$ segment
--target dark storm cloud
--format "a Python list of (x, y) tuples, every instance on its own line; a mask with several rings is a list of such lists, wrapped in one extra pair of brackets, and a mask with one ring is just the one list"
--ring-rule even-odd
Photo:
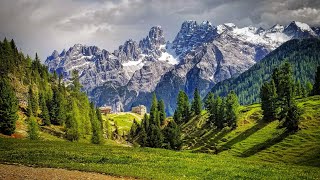
[(294, 20), (304, 22), (309, 24), (315, 26), (320, 24), (320, 1), (318, 0), (247, 0), (180, 0), (114, 0), (110, 1), (102, 0), (53, 0), (49, 1), (37, 0), (1, 0), (0, 5), (0, 38), (6, 37), (15, 39), (20, 47), (26, 52), (33, 55), (37, 49), (43, 59), (55, 49), (61, 50), (70, 46), (76, 43), (82, 43), (90, 45), (97, 45), (111, 51), (115, 49), (127, 39), (130, 38), (138, 40), (146, 36), (151, 26), (157, 25), (161, 25), (164, 29), (167, 40), (173, 40), (183, 21), (191, 19), (199, 21), (209, 20), (216, 25), (227, 22), (233, 22), (240, 27), (249, 25), (260, 26), (267, 28), (277, 23), (285, 25)]

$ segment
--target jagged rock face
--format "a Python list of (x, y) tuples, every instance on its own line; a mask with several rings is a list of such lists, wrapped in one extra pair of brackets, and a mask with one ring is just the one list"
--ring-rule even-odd
[(310, 26), (304, 23), (298, 22), (293, 21), (285, 28), (283, 32), (289, 36), (290, 36), (294, 38), (308, 38), (316, 36), (316, 34), (310, 27)]
[(132, 40), (127, 41), (112, 53), (92, 46), (75, 45), (67, 51), (59, 53), (55, 51), (47, 58), (46, 63), (51, 71), (56, 71), (64, 76), (67, 81), (70, 77), (72, 70), (77, 69), (80, 74), (80, 81), (84, 86), (83, 90), (87, 92), (92, 100), (99, 105), (110, 105), (114, 107), (122, 107), (126, 110), (130, 110), (133, 105), (143, 104), (149, 107), (153, 91), (166, 103), (167, 111), (171, 116), (176, 106), (176, 100), (179, 90), (185, 90), (191, 99), (196, 86), (203, 98), (215, 84), (226, 79), (237, 76), (248, 69), (254, 64), (283, 43), (294, 38), (302, 38), (317, 37), (319, 33), (319, 28), (311, 28), (305, 23), (293, 22), (286, 26), (277, 24), (269, 29), (257, 28), (252, 26), (240, 28), (231, 23), (214, 26), (209, 22), (205, 21), (199, 24), (195, 21), (186, 21), (182, 25), (180, 30), (172, 43), (166, 41), (160, 26), (152, 27), (148, 35), (138, 43)]
[(139, 46), (144, 54), (151, 55), (151, 57), (155, 58), (156, 60), (162, 54), (163, 48), (165, 45), (165, 39), (163, 33), (163, 31), (160, 26), (154, 26), (156, 27), (152, 27), (150, 31), (148, 36), (139, 42)]
[(182, 54), (187, 52), (193, 48), (198, 46), (202, 44), (203, 43), (212, 41), (217, 34), (216, 29), (216, 27), (212, 26), (210, 22), (206, 21), (202, 22), (199, 26), (196, 21), (187, 21), (182, 24), (181, 29), (178, 34), (174, 40), (172, 44), (172, 48), (175, 49), (175, 53), (178, 55)]
[(135, 60), (138, 59), (139, 54), (141, 54), (141, 50), (139, 49), (138, 44), (134, 41), (130, 39), (124, 43), (125, 44), (118, 47), (120, 48), (116, 51), (114, 53), (115, 56), (118, 57), (121, 63), (126, 62), (131, 60)]
[(312, 29), (319, 37), (320, 35), (320, 27), (312, 27)]

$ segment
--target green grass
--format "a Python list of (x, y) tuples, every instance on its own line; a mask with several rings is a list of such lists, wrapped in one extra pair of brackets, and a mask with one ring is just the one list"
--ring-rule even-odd
[(43, 167), (50, 167), (72, 169), (86, 171), (91, 171), (118, 176), (127, 176), (148, 179), (278, 179), (281, 177), (287, 179), (316, 179), (320, 177), (320, 168), (273, 163), (264, 162), (260, 160), (247, 159), (229, 156), (216, 155), (212, 155), (200, 153), (178, 152), (163, 149), (135, 148), (125, 147), (108, 143), (104, 145), (96, 145), (81, 143), (50, 141), (32, 141), (24, 139), (9, 139), (0, 138), (0, 162), (18, 163)]
[(281, 162), (304, 165), (315, 166), (320, 167), (320, 95), (296, 100), (302, 112), (299, 125), (300, 131), (293, 133), (288, 133), (285, 128), (279, 129), (280, 121), (266, 122), (262, 121), (262, 112), (259, 104), (255, 104), (242, 107), (239, 118), (237, 123), (238, 127), (230, 132), (227, 128), (221, 131), (215, 130), (207, 124), (205, 120), (208, 113), (205, 113), (200, 117), (195, 118), (183, 126), (184, 140), (187, 143), (185, 149), (189, 149), (195, 152), (218, 153), (222, 156), (230, 156), (249, 157), (245, 159), (269, 161), (270, 162)]
[(115, 123), (118, 125), (120, 134), (128, 134), (132, 125), (134, 119), (139, 123), (141, 122), (142, 116), (134, 113), (125, 112), (127, 113), (112, 114), (102, 115), (102, 116), (105, 121), (108, 120), (113, 127), (113, 131), (115, 127), (114, 128)]

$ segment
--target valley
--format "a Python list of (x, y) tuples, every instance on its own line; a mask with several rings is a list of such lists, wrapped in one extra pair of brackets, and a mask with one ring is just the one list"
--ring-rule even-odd
[(155, 1), (62, 0), (48, 1), (18, 0), (14, 2), (6, 0), (0, 2), (0, 179), (157, 179), (161, 180), (202, 179), (320, 179), (320, 3), (311, 0), (305, 1), (292, 0), (283, 2), (271, 1), (197, 1), (193, 0)]

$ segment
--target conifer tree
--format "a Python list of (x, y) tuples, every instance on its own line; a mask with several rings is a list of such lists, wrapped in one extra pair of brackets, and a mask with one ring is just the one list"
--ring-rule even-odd
[(141, 123), (141, 130), (142, 128), (146, 131), (146, 133), (149, 128), (150, 122), (149, 124), (149, 119), (147, 114), (144, 114), (144, 116)]
[(315, 79), (312, 92), (313, 95), (320, 95), (320, 66), (318, 66), (317, 69), (315, 76)]
[(197, 88), (195, 88), (194, 94), (194, 98), (192, 104), (192, 108), (191, 106), (192, 112), (196, 115), (200, 115), (201, 113), (202, 107), (202, 103), (201, 98), (199, 92)]
[(107, 120), (105, 121), (106, 137), (108, 139), (112, 139), (112, 131), (111, 126), (109, 120)]
[(182, 144), (180, 128), (179, 127), (174, 121), (175, 120), (173, 120), (168, 123), (168, 124), (164, 129), (164, 142), (167, 143), (168, 143), (170, 149), (178, 150), (181, 149)]
[(261, 103), (261, 107), (263, 111), (264, 119), (270, 121), (270, 120), (274, 120), (276, 119), (277, 111), (276, 113), (277, 105), (277, 97), (275, 84), (273, 79), (272, 81), (271, 79), (270, 83), (267, 82), (262, 85), (260, 92)]
[(91, 103), (90, 106), (90, 118), (92, 130), (92, 135), (91, 142), (94, 144), (101, 144), (102, 142), (102, 133), (101, 122), (99, 122), (98, 117), (97, 117), (95, 108), (93, 103)]
[(75, 101), (76, 100), (71, 99), (70, 110), (71, 111), (67, 114), (66, 123), (65, 121), (66, 129), (66, 138), (70, 141), (76, 141), (80, 138), (79, 127), (79, 122), (80, 114), (79, 109)]
[(217, 115), (216, 124), (218, 129), (222, 129), (223, 128), (225, 123), (226, 123), (226, 114), (225, 103), (225, 99), (218, 96), (216, 102), (217, 106), (216, 107)]
[(161, 99), (158, 104), (158, 108), (159, 114), (160, 124), (163, 125), (165, 121), (166, 117), (165, 106), (164, 101)]
[(29, 86), (28, 97), (28, 116), (32, 116), (32, 115), (36, 117), (37, 115), (38, 107), (38, 103), (35, 93), (33, 92), (32, 85)]
[(236, 122), (238, 118), (239, 110), (239, 106), (238, 98), (234, 91), (232, 91), (227, 95), (226, 102), (226, 118), (228, 126), (235, 128), (236, 126)]
[(148, 138), (145, 128), (142, 127), (140, 133), (139, 132), (140, 136), (139, 139), (139, 143), (142, 147), (146, 147), (148, 144)]
[(306, 92), (307, 96), (308, 96), (312, 95), (313, 87), (312, 83), (309, 81), (306, 83)]
[(150, 115), (149, 120), (150, 124), (152, 124), (156, 125), (160, 127), (160, 124), (158, 112), (158, 103), (155, 93), (154, 93), (152, 98), (152, 102), (150, 110)]
[(96, 108), (96, 114), (99, 124), (100, 122), (101, 131), (103, 131), (103, 120), (102, 115), (99, 108)]
[(74, 92), (78, 92), (76, 93), (80, 92), (81, 86), (81, 84), (79, 80), (79, 75), (77, 70), (73, 70), (72, 73), (72, 80), (71, 78), (73, 86), (73, 88), (72, 86)]
[[(261, 89), (262, 108), (264, 111), (264, 119), (273, 119), (274, 116), (277, 116), (281, 120), (283, 120), (283, 125), (290, 131), (294, 131), (298, 129), (298, 122), (300, 114), (294, 98), (295, 94), (295, 85), (293, 81), (293, 75), (291, 65), (286, 61), (280, 68), (273, 72), (272, 79), (270, 85), (264, 84)], [(276, 90), (276, 96), (274, 90), (274, 86)], [(279, 108), (279, 114), (277, 111)], [(275, 99), (275, 102), (272, 100)], [(273, 83), (275, 84), (273, 87)]]
[(32, 140), (38, 140), (40, 136), (39, 133), (39, 127), (35, 117), (34, 116), (30, 116), (32, 117), (29, 117), (27, 121), (28, 121), (28, 129), (27, 134), (28, 132), (28, 138)]
[(190, 118), (190, 109), (189, 100), (187, 94), (183, 91), (180, 90), (177, 99), (177, 107), (175, 111), (174, 120), (179, 124), (184, 123), (182, 122), (187, 122)]
[(214, 94), (211, 92), (210, 92), (207, 97), (205, 103), (205, 107), (207, 111), (209, 114), (209, 121), (211, 124), (215, 124), (216, 122), (215, 123), (216, 118), (215, 109), (215, 103)]
[(9, 135), (13, 134), (16, 128), (15, 123), (18, 118), (17, 112), (18, 110), (18, 102), (16, 98), (16, 96), (12, 87), (8, 80), (4, 78), (0, 77), (0, 132), (4, 134)]
[(284, 126), (290, 131), (296, 131), (298, 130), (298, 126), (300, 115), (299, 109), (298, 108), (296, 104), (294, 104), (290, 106), (287, 114), (287, 116), (285, 117)]
[(45, 125), (50, 125), (50, 118), (49, 113), (45, 99), (44, 94), (40, 94), (40, 98), (39, 96), (40, 102), (40, 106), (41, 112), (40, 117), (42, 118), (44, 126)]
[(295, 94), (297, 97), (301, 97), (303, 93), (302, 90), (303, 90), (301, 84), (300, 80), (298, 80), (298, 82), (296, 84)]
[(130, 129), (129, 136), (128, 140), (131, 142), (133, 142), (133, 141), (136, 136), (138, 132), (138, 129), (139, 125), (135, 119), (134, 118), (133, 123)]
[(280, 117), (280, 119), (284, 119), (286, 116), (290, 107), (294, 105), (295, 104), (294, 97), (294, 84), (293, 80), (292, 71), (291, 65), (287, 62), (285, 62), (280, 68), (280, 77), (279, 86), (277, 90), (278, 98), (278, 103), (279, 103), (282, 110), (281, 110), (279, 115)]
[(150, 127), (150, 134), (148, 136), (148, 145), (149, 147), (160, 148), (162, 145), (164, 138), (162, 133), (160, 129), (157, 125), (153, 124), (151, 124)]
[(50, 115), (51, 123), (57, 125), (63, 125), (63, 124), (66, 120), (66, 102), (65, 98), (62, 93), (61, 90), (56, 87), (54, 87), (53, 90), (53, 97), (51, 103), (50, 111)]

